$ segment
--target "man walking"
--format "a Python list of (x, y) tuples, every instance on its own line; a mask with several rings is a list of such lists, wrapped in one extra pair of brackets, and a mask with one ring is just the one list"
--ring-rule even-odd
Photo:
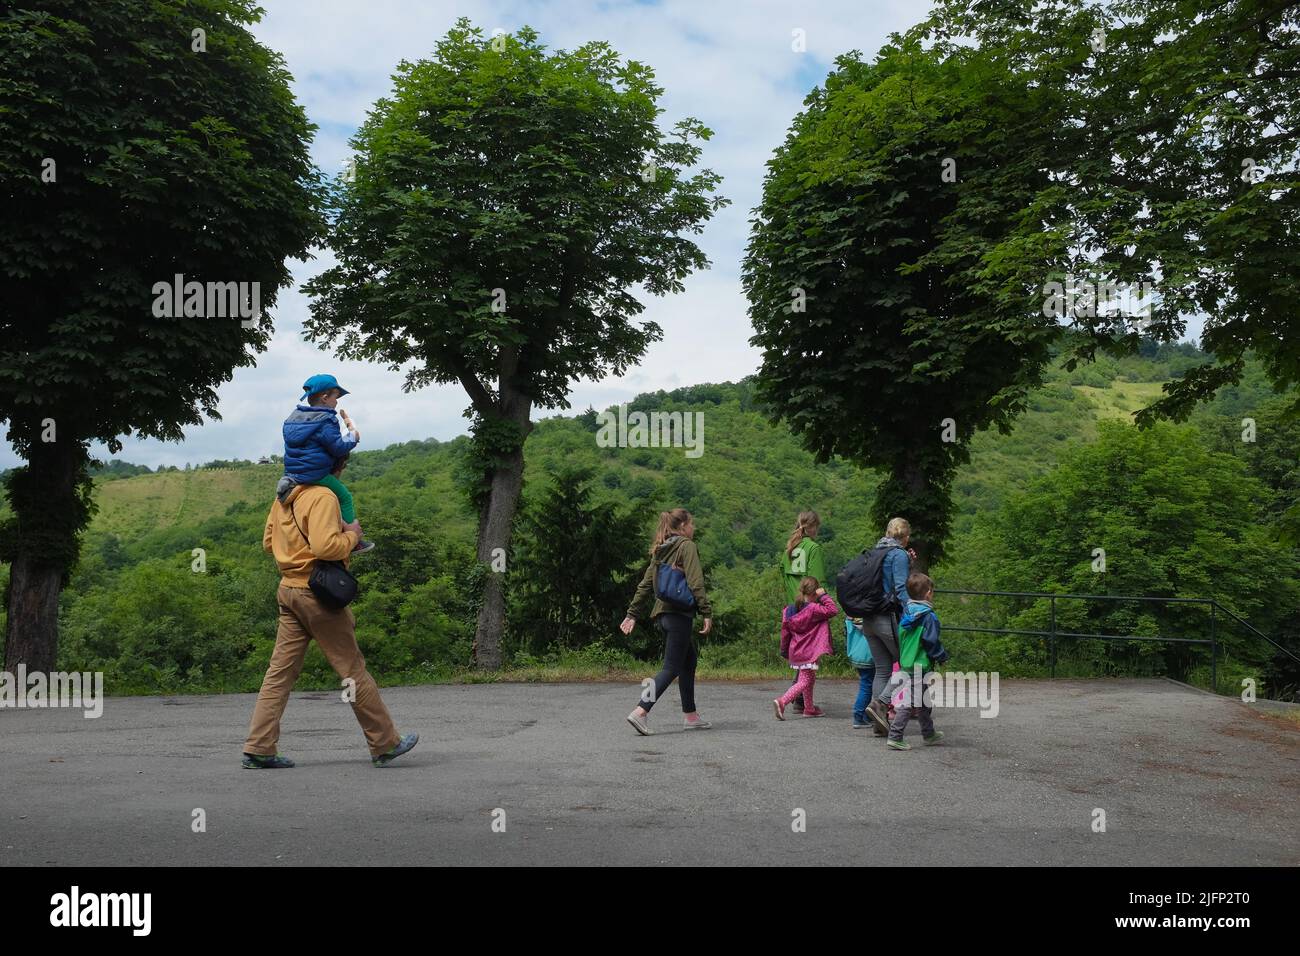
[(275, 646), (255, 706), (241, 764), (248, 769), (277, 769), (294, 767), (294, 761), (277, 754), (281, 718), (293, 686), (300, 673), (309, 642), (314, 639), (335, 671), (351, 691), (353, 711), (364, 733), (375, 767), (383, 766), (412, 749), (418, 741), (418, 734), (399, 735), (355, 640), (355, 619), (349, 608), (335, 609), (322, 604), (307, 585), (317, 560), (346, 561), (363, 536), (358, 521), (343, 525), (337, 497), (326, 487), (308, 484), (296, 486), (283, 502), (277, 499), (272, 505), (264, 531), (264, 549), (274, 555), (282, 576), (278, 590), (279, 620)]

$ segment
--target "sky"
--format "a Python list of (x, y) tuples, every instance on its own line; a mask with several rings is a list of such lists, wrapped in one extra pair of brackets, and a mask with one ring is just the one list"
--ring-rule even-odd
[[(645, 296), (643, 318), (657, 321), (665, 334), (623, 378), (575, 382), (570, 399), (574, 410), (607, 407), (646, 391), (743, 378), (759, 366), (739, 276), (751, 208), (759, 201), (765, 162), (781, 142), (806, 93), (826, 76), (836, 55), (854, 48), (874, 54), (892, 31), (902, 31), (927, 16), (930, 0), (864, 0), (797, 2), (566, 0), (559, 2), (427, 2), (387, 0), (262, 0), (265, 16), (252, 30), (259, 40), (285, 57), (297, 98), (318, 128), (312, 151), (316, 164), (330, 176), (341, 170), (350, 152), (347, 143), (376, 99), (391, 92), (391, 76), (399, 61), (427, 57), (458, 17), (466, 16), (487, 32), (533, 26), (549, 48), (571, 49), (593, 39), (605, 39), (622, 55), (651, 65), (664, 92), (662, 127), (692, 115), (715, 131), (700, 162), (724, 177), (719, 192), (732, 201), (695, 237), (712, 266), (687, 278), (683, 293), (667, 297)], [(402, 392), (403, 375), (382, 365), (342, 360), (301, 338), (309, 301), (297, 289), (331, 262), (327, 251), (308, 263), (291, 262), (295, 286), (280, 291), (271, 346), (218, 390), (222, 421), (189, 428), (182, 443), (126, 439), (118, 458), (152, 467), (267, 455), (282, 451), (281, 424), (300, 396), (299, 385), (315, 372), (332, 372), (351, 393), (342, 402), (362, 434), (362, 449), (431, 437), (446, 441), (467, 431), (467, 400), (459, 386), (430, 386), (408, 394)], [(0, 450), (0, 468), (20, 464), (7, 445)], [(804, 30), (806, 51), (791, 49), (795, 29)]]
[[(663, 298), (646, 295), (643, 318), (659, 323), (664, 335), (624, 377), (574, 383), (571, 408), (608, 407), (645, 391), (741, 379), (759, 366), (739, 276), (751, 211), (760, 197), (765, 162), (782, 140), (805, 95), (826, 76), (836, 55), (855, 49), (872, 55), (894, 31), (903, 31), (928, 15), (930, 0), (810, 0), (803, 2), (716, 0), (504, 2), (364, 0), (262, 0), (265, 16), (252, 30), (262, 43), (282, 54), (293, 77), (293, 91), (318, 129), (312, 151), (316, 164), (330, 176), (342, 169), (351, 152), (347, 143), (376, 99), (391, 92), (391, 75), (399, 61), (425, 58), (458, 17), (465, 16), (488, 32), (532, 26), (550, 48), (571, 49), (592, 39), (606, 39), (621, 55), (650, 65), (662, 87), (663, 129), (685, 116), (697, 117), (714, 131), (700, 162), (724, 177), (719, 192), (732, 201), (695, 237), (712, 266), (686, 278), (684, 292)], [(126, 439), (118, 458), (152, 467), (261, 456), (282, 451), (280, 425), (299, 397), (301, 383), (317, 372), (332, 372), (351, 393), (342, 403), (362, 433), (362, 449), (429, 437), (445, 441), (465, 432), (467, 400), (459, 386), (430, 386), (409, 394), (402, 391), (404, 376), (381, 365), (340, 360), (301, 337), (309, 300), (298, 291), (302, 283), (331, 265), (328, 251), (305, 263), (291, 261), (294, 285), (279, 292), (270, 347), (218, 391), (221, 420), (189, 428), (180, 444)], [(0, 447), (0, 468), (20, 463), (8, 447)], [(795, 51), (795, 31), (802, 31), (804, 50)]]

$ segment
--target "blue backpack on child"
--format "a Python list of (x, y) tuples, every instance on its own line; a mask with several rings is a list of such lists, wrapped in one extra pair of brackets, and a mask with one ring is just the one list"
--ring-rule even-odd
[(852, 664), (858, 667), (866, 667), (872, 663), (871, 651), (865, 634), (860, 625), (851, 617), (845, 617), (846, 633), (846, 654)]

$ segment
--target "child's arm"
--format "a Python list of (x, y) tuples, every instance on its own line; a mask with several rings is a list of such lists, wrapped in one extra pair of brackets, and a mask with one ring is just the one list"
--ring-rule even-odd
[(353, 435), (346, 436), (329, 425), (328, 421), (315, 432), (321, 443), (333, 458), (338, 459), (350, 453), (358, 443), (358, 438)]
[(818, 603), (810, 606), (812, 608), (811, 615), (814, 620), (819, 621), (826, 621), (835, 616), (838, 612), (838, 608), (829, 594), (823, 593), (820, 598)]
[(932, 612), (925, 616), (921, 634), (921, 641), (927, 655), (933, 664), (940, 665), (948, 661), (949, 655), (942, 645), (940, 638), (940, 626), (937, 616)]
[(340, 407), (339, 412), (340, 416), (348, 431), (353, 439), (354, 443), (359, 443), (360, 435), (353, 422), (344, 409)]

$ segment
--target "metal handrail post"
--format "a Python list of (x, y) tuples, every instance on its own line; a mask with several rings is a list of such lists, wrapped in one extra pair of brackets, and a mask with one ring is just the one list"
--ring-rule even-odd
[(1053, 680), (1055, 676), (1057, 654), (1056, 637), (1056, 617), (1055, 594), (1050, 597), (1050, 624), (1049, 629), (1051, 634), (1050, 641), (1050, 676)]
[(1214, 693), (1218, 694), (1217, 683), (1217, 629), (1216, 625), (1217, 621), (1217, 602), (1212, 602), (1211, 605), (1211, 641), (1212, 663), (1212, 689)]

